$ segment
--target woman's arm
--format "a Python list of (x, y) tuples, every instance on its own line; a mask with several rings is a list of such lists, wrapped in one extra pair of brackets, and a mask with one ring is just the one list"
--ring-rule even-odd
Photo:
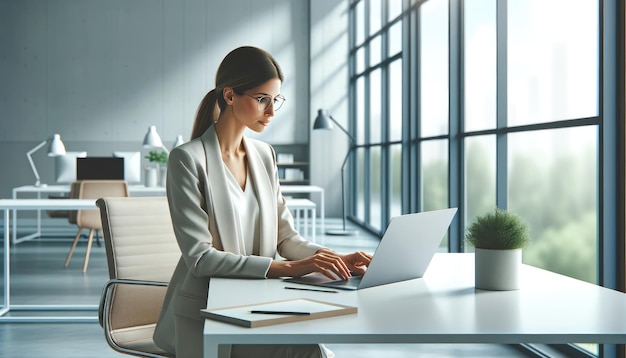
[(358, 252), (350, 254), (340, 254), (316, 244), (311, 243), (305, 239), (294, 229), (292, 215), (281, 192), (275, 153), (272, 146), (268, 145), (270, 155), (264, 157), (266, 169), (273, 180), (273, 189), (276, 194), (278, 227), (277, 249), (279, 254), (290, 261), (273, 260), (267, 273), (267, 277), (297, 277), (314, 272), (320, 272), (332, 279), (340, 278), (345, 279), (350, 278), (350, 271), (360, 274), (364, 273), (371, 260), (371, 256), (362, 252)]

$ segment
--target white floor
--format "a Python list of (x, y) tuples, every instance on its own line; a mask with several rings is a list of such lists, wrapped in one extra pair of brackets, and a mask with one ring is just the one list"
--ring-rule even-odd
[[(12, 247), (11, 256), (12, 271), (11, 278), (11, 302), (15, 304), (34, 304), (39, 303), (66, 304), (71, 303), (96, 305), (99, 300), (101, 289), (108, 276), (104, 248), (94, 245), (87, 274), (82, 271), (86, 240), (82, 240), (74, 255), (70, 267), (64, 269), (63, 264), (71, 243), (73, 232), (65, 236), (46, 237)], [(101, 327), (96, 323), (0, 323), (0, 357), (21, 358), (44, 357), (48, 358), (97, 357), (122, 357), (106, 345)], [(499, 345), (470, 344), (450, 345), (438, 344), (416, 345), (375, 345), (329, 345), (338, 358), (345, 357), (357, 357), (361, 358), (378, 357), (392, 358), (401, 357), (523, 357), (524, 355), (512, 347)], [(318, 242), (322, 241), (331, 248), (341, 252), (359, 250), (373, 252), (377, 244), (377, 239), (361, 230), (357, 236), (318, 236)], [(341, 229), (341, 220), (326, 220), (326, 229)], [(18, 311), (10, 315), (24, 314)]]

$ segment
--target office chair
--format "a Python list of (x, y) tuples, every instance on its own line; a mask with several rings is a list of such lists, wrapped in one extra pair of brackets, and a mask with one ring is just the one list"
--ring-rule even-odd
[[(81, 181), (76, 181), (70, 184), (70, 191), (69, 198), (72, 199), (78, 199), (79, 197), (80, 187)], [(68, 220), (70, 224), (77, 224), (77, 211), (75, 210), (70, 210), (68, 213)]]
[(170, 357), (154, 343), (152, 337), (161, 309), (169, 281), (181, 255), (175, 238), (166, 197), (136, 197), (120, 198), (111, 197), (96, 200), (100, 211), (110, 280), (104, 286), (99, 309), (99, 321), (105, 332), (105, 338), (112, 349), (125, 354), (147, 357)]
[[(70, 224), (76, 224), (76, 210), (48, 210), (47, 213), (49, 217), (54, 218), (67, 218)], [(48, 199), (60, 199), (58, 200), (67, 199), (78, 199), (78, 190), (80, 185), (80, 181), (74, 181), (70, 186), (70, 191), (69, 196), (60, 196), (48, 195)]]
[[(69, 199), (78, 199), (79, 197), (78, 192), (79, 194), (80, 185), (81, 181), (76, 181), (70, 184), (70, 190)], [(65, 213), (69, 223), (76, 225), (77, 223), (77, 210), (71, 210)], [(100, 239), (99, 231), (95, 231), (95, 237), (97, 246), (101, 246)], [(88, 238), (88, 235), (83, 235), (81, 232), (81, 238), (84, 237)]]
[[(77, 190), (77, 198), (82, 199), (97, 199), (101, 197), (128, 197), (128, 190), (127, 183), (122, 180), (84, 180), (72, 185), (72, 189)], [(68, 267), (74, 251), (81, 236), (83, 229), (89, 229), (89, 234), (84, 264), (83, 268), (83, 272), (87, 271), (94, 234), (97, 230), (102, 231), (102, 222), (98, 210), (77, 210), (75, 216), (75, 220), (78, 230), (65, 262), (65, 267)], [(74, 219), (73, 214), (70, 212), (70, 222)]]

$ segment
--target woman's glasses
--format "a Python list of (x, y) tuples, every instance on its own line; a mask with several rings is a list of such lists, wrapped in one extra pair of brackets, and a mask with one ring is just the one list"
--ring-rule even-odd
[(245, 95), (256, 100), (257, 102), (259, 112), (260, 111), (265, 111), (273, 104), (273, 111), (278, 111), (282, 106), (286, 100), (284, 96), (280, 95), (276, 97), (272, 98), (271, 96), (267, 95), (259, 95), (255, 96), (243, 93)]

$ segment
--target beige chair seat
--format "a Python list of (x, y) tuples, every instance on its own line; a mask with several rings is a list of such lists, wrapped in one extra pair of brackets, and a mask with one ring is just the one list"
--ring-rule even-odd
[(146, 352), (162, 356), (168, 356), (167, 352), (163, 351), (154, 344), (152, 337), (156, 324), (150, 324), (148, 325), (144, 325), (133, 327), (123, 328), (111, 331), (110, 334), (112, 339), (118, 344), (131, 350)]

